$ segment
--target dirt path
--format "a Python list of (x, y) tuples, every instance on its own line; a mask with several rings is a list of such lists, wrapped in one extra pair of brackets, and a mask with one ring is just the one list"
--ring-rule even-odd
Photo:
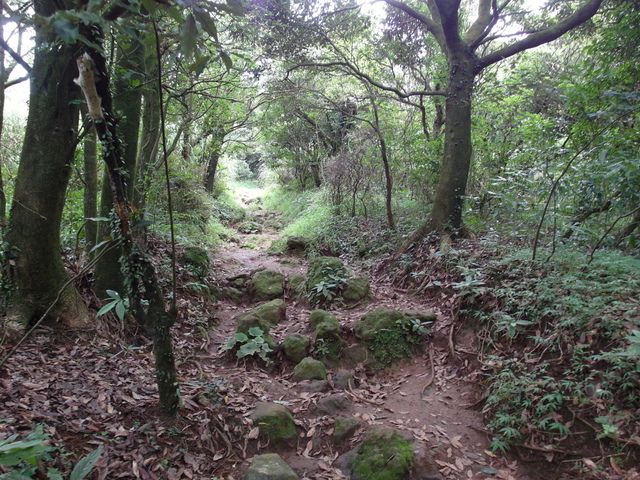
[[(425, 354), (390, 371), (375, 373), (358, 368), (353, 372), (357, 379), (357, 387), (350, 391), (332, 390), (313, 393), (305, 383), (298, 384), (290, 379), (294, 365), (282, 359), (272, 371), (262, 370), (254, 363), (235, 363), (219, 349), (235, 332), (235, 317), (255, 306), (256, 301), (239, 305), (229, 302), (220, 302), (217, 314), (219, 325), (210, 338), (209, 352), (217, 360), (206, 366), (207, 375), (229, 381), (228, 406), (245, 417), (259, 401), (277, 402), (286, 405), (293, 413), (301, 432), (296, 450), (278, 451), (303, 479), (331, 479), (346, 478), (333, 466), (338, 456), (351, 448), (349, 444), (336, 449), (331, 440), (334, 414), (317, 408), (322, 399), (335, 394), (348, 397), (348, 408), (339, 414), (359, 416), (363, 426), (350, 441), (352, 446), (361, 439), (363, 431), (379, 425), (391, 427), (401, 432), (414, 442), (416, 463), (412, 479), (464, 479), (473, 478), (528, 479), (524, 465), (489, 452), (490, 438), (483, 425), (481, 412), (474, 408), (479, 396), (477, 387), (482, 375), (471, 353), (474, 349), (472, 334), (457, 333), (455, 358), (451, 358), (449, 346), (450, 319), (448, 315), (449, 307), (426, 302), (395, 290), (381, 279), (371, 278), (374, 300), (351, 310), (332, 310), (340, 322), (344, 331), (350, 332), (362, 315), (379, 307), (436, 312), (438, 316)], [(214, 268), (221, 279), (249, 273), (261, 268), (276, 270), (288, 275), (306, 273), (307, 263), (303, 256), (273, 255), (267, 252), (271, 242), (279, 238), (276, 230), (266, 230), (261, 234), (239, 235), (240, 241), (217, 253)], [(292, 333), (310, 334), (307, 323), (312, 310), (307, 304), (287, 299), (287, 319), (270, 331), (277, 342)], [(268, 445), (261, 445), (256, 438), (245, 441), (243, 459), (222, 478), (240, 479), (254, 454), (271, 451)], [(270, 213), (259, 210), (253, 212), (253, 221), (269, 217)]]

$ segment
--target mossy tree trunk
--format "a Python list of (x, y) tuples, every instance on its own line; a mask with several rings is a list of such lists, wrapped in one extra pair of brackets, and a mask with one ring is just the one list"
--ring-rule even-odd
[[(77, 141), (76, 133), (78, 124), (79, 112), (74, 102), (78, 97), (79, 90), (73, 81), (77, 71), (73, 55), (75, 46), (57, 44), (55, 35), (36, 24), (35, 50), (31, 78), (29, 111), (11, 210), (7, 242), (19, 249), (16, 265), (12, 275), (15, 289), (10, 300), (9, 313), (13, 320), (27, 323), (41, 316), (61, 294), (49, 314), (50, 319), (67, 329), (85, 329), (89, 324), (88, 310), (72, 283), (60, 292), (61, 287), (70, 280), (61, 259), (60, 224)], [(48, 0), (34, 1), (35, 14), (47, 17), (55, 13), (64, 2)]]

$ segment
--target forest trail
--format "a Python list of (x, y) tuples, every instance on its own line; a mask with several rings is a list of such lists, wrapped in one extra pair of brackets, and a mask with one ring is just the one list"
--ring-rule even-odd
[[(370, 277), (374, 297), (372, 301), (351, 309), (332, 308), (349, 340), (354, 341), (352, 330), (361, 315), (380, 307), (435, 312), (439, 318), (432, 328), (425, 353), (388, 371), (374, 373), (361, 368), (355, 368), (356, 387), (350, 391), (334, 389), (317, 393), (291, 379), (294, 364), (280, 356), (271, 370), (252, 362), (236, 361), (227, 351), (219, 350), (235, 333), (237, 316), (262, 302), (246, 301), (239, 304), (229, 301), (219, 302), (216, 316), (219, 323), (209, 338), (209, 353), (217, 360), (207, 365), (207, 373), (228, 383), (229, 406), (246, 417), (258, 402), (275, 402), (286, 405), (293, 413), (299, 429), (298, 448), (278, 452), (302, 479), (346, 479), (335, 466), (341, 462), (337, 459), (360, 440), (364, 431), (379, 426), (391, 427), (414, 442), (415, 465), (411, 479), (533, 479), (526, 473), (524, 464), (490, 452), (490, 435), (484, 428), (478, 400), (482, 373), (472, 354), (474, 338), (471, 332), (457, 332), (455, 343), (455, 359), (450, 358), (449, 336), (451, 328), (450, 307), (407, 295), (395, 289), (383, 279)], [(270, 254), (269, 245), (280, 237), (277, 228), (269, 228), (275, 214), (256, 207), (255, 200), (251, 200), (250, 220), (264, 226), (261, 233), (238, 234), (239, 242), (229, 245), (214, 255), (214, 269), (221, 282), (262, 269), (276, 270), (288, 276), (306, 274), (307, 260), (301, 255)], [(279, 343), (288, 335), (295, 333), (310, 336), (308, 320), (313, 309), (305, 302), (285, 298), (287, 309), (286, 320), (271, 329), (270, 335)], [(352, 415), (359, 418), (362, 426), (345, 446), (335, 449), (331, 436), (336, 415)], [(274, 451), (254, 438), (245, 444), (244, 458), (249, 461), (253, 455)], [(327, 397), (347, 399), (346, 408), (334, 410), (323, 407)], [(244, 461), (229, 472), (230, 478), (241, 478), (249, 463)]]

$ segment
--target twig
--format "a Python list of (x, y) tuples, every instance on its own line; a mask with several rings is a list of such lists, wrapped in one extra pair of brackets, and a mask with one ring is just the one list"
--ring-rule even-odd
[(426, 382), (421, 391), (421, 396), (423, 396), (426, 389), (433, 383), (435, 376), (435, 370), (433, 354), (433, 345), (434, 344), (430, 343), (429, 348), (429, 355), (430, 369), (431, 375), (428, 381)]
[(349, 379), (346, 391), (349, 395), (361, 401), (372, 404), (373, 405), (380, 406), (384, 404), (384, 402), (378, 402), (371, 400), (365, 398), (358, 395), (354, 392), (353, 393), (353, 388), (351, 383), (351, 379)]

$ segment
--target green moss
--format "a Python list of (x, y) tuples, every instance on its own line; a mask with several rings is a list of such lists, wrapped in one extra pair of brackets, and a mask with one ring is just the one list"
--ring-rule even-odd
[(315, 309), (312, 313), (309, 319), (309, 322), (312, 330), (317, 333), (317, 329), (320, 324), (325, 323), (330, 324), (334, 324), (339, 330), (340, 326), (339, 322), (336, 317), (332, 314), (324, 310), (320, 309)]
[(359, 480), (400, 480), (404, 479), (413, 462), (413, 445), (396, 433), (386, 429), (373, 431), (357, 448), (357, 455), (353, 462), (353, 470)]
[(253, 285), (255, 292), (256, 298), (260, 300), (269, 300), (283, 296), (284, 290), (284, 275), (280, 272), (269, 270), (264, 270), (254, 274), (252, 278)]

